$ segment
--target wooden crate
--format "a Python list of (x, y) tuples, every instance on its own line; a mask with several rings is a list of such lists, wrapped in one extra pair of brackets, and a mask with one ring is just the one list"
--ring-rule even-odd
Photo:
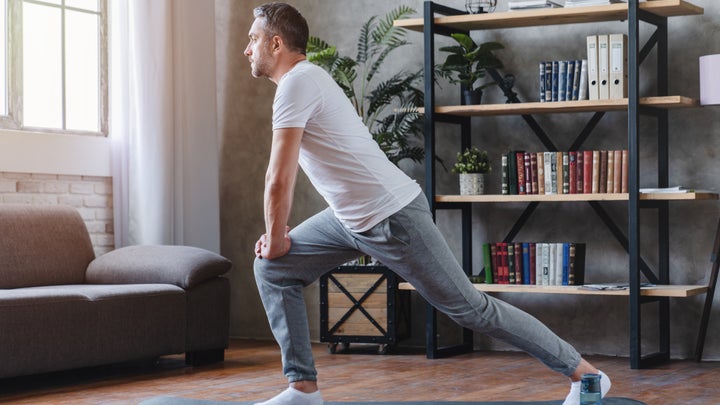
[(331, 352), (335, 352), (337, 344), (341, 343), (346, 347), (351, 343), (375, 343), (380, 345), (380, 353), (397, 344), (398, 339), (409, 336), (409, 297), (406, 292), (398, 290), (399, 278), (384, 266), (341, 266), (320, 278), (321, 310), (321, 341), (330, 343), (329, 347)]

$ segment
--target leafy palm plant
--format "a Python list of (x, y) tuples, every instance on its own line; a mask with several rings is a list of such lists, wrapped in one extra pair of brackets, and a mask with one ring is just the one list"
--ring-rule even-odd
[(350, 100), (375, 140), (391, 161), (396, 164), (406, 158), (419, 163), (424, 155), (424, 149), (412, 141), (412, 136), (419, 137), (422, 133), (421, 118), (415, 109), (423, 104), (423, 92), (416, 87), (422, 76), (422, 69), (415, 72), (401, 71), (382, 81), (375, 80), (384, 63), (392, 52), (407, 44), (405, 37), (405, 30), (394, 26), (392, 22), (415, 13), (414, 9), (404, 6), (399, 6), (385, 15), (383, 19), (373, 16), (362, 26), (357, 44), (357, 53), (355, 58), (339, 55), (337, 48), (316, 37), (309, 37), (307, 49), (308, 60), (322, 67), (329, 72)]

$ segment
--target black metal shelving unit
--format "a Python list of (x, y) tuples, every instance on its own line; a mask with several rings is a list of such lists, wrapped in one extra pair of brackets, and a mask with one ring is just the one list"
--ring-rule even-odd
[[(657, 56), (657, 96), (668, 96), (668, 17), (674, 13), (657, 14), (643, 10), (639, 5), (639, 0), (628, 0), (626, 10), (609, 5), (606, 20), (626, 21), (628, 40), (628, 91), (627, 108), (628, 120), (627, 137), (629, 156), (627, 233), (610, 218), (599, 201), (587, 201), (627, 252), (629, 257), (629, 294), (628, 309), (630, 317), (630, 368), (645, 368), (670, 359), (670, 316), (668, 296), (648, 296), (641, 293), (640, 285), (644, 276), (649, 282), (660, 285), (669, 284), (669, 201), (660, 199), (643, 200), (639, 192), (639, 122), (641, 115), (657, 120), (657, 187), (667, 187), (669, 167), (668, 134), (668, 108), (657, 108), (641, 104), (639, 92), (639, 67), (653, 49)], [(456, 31), (469, 34), (472, 24), (450, 24), (436, 23), (436, 16), (458, 16), (466, 13), (428, 0), (424, 4), (424, 12), (421, 29), (424, 37), (424, 69), (425, 89), (424, 112), (425, 152), (428, 157), (436, 156), (436, 123), (457, 124), (460, 128), (461, 150), (471, 145), (471, 126), (470, 115), (456, 115), (437, 112), (435, 102), (435, 35), (448, 36)], [(472, 202), (448, 202), (436, 200), (435, 173), (435, 159), (425, 158), (425, 192), (433, 214), (438, 210), (460, 210), (462, 214), (462, 265), (468, 275), (472, 273), (472, 231), (471, 226)], [(428, 304), (426, 312), (426, 352), (428, 358), (439, 358), (473, 350), (473, 331), (463, 329), (461, 344), (441, 348), (438, 341), (437, 312)], [(642, 258), (640, 250), (641, 232), (640, 211), (655, 209), (658, 229), (657, 268), (654, 272)], [(642, 354), (642, 306), (649, 303), (658, 303), (658, 348), (655, 353)], [(604, 110), (598, 109), (578, 135), (569, 150), (578, 150), (604, 115)], [(531, 114), (520, 114), (549, 152), (558, 150)], [(507, 235), (504, 241), (511, 241), (541, 202), (531, 201)], [(639, 33), (641, 22), (654, 26), (655, 30), (644, 45), (640, 46)], [(521, 102), (511, 90), (505, 87), (498, 72), (490, 71), (491, 75), (504, 91), (510, 102)], [(587, 22), (580, 17), (572, 21), (559, 20), (554, 24), (580, 23)], [(690, 4), (679, 0), (680, 6)], [(525, 23), (526, 26), (546, 24)]]

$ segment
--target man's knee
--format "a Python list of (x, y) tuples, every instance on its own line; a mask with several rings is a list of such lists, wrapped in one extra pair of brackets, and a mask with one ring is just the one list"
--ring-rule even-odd
[(257, 281), (262, 280), (266, 280), (268, 276), (271, 272), (269, 268), (270, 261), (265, 259), (255, 258), (253, 266), (254, 272), (255, 277)]

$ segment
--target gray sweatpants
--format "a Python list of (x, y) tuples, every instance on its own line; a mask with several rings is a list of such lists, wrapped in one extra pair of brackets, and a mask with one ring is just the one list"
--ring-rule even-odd
[(356, 258), (361, 254), (370, 255), (412, 284), (427, 301), (462, 326), (493, 337), (517, 347), (538, 359), (553, 370), (569, 376), (573, 373), (582, 358), (573, 347), (561, 339), (534, 317), (502, 301), (475, 289), (452, 253), (434, 222), (424, 196), (420, 195), (410, 204), (366, 232), (354, 233), (345, 228), (329, 208), (308, 219), (289, 233), (292, 243), (289, 254), (273, 260), (256, 259), (254, 266), (256, 281), (274, 336), (281, 348), (284, 373), (290, 382), (317, 379), (310, 343), (307, 315), (302, 292), (303, 288), (334, 268)]

